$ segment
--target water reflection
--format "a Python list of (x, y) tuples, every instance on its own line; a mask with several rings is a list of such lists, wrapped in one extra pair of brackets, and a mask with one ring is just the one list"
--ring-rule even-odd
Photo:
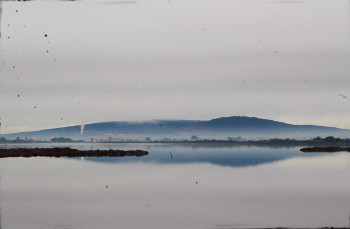
[(219, 166), (239, 167), (254, 166), (271, 163), (288, 159), (294, 157), (309, 157), (316, 156), (316, 154), (304, 154), (299, 152), (299, 148), (286, 148), (240, 147), (206, 147), (193, 145), (190, 147), (178, 146), (174, 146), (164, 144), (166, 145), (150, 146), (140, 146), (151, 153), (146, 157), (136, 159), (128, 157), (122, 158), (86, 158), (85, 160), (89, 161), (109, 163), (118, 163), (138, 161), (149, 163), (154, 163), (167, 164), (171, 163), (182, 164), (207, 163)]
[[(2, 197), (3, 228), (54, 228), (61, 225), (73, 228), (206, 228), (241, 227), (274, 227), (279, 226), (302, 227), (337, 226), (347, 226), (350, 200), (350, 182), (348, 178), (350, 173), (347, 165), (349, 154), (343, 153), (309, 157), (297, 156), (267, 164), (243, 167), (217, 166), (213, 163), (201, 163), (201, 154), (205, 158), (209, 152), (216, 153), (216, 149), (196, 148), (195, 152), (189, 148), (179, 147), (157, 152), (153, 157), (167, 157), (169, 161), (190, 152), (188, 159), (194, 158), (191, 163), (164, 163), (166, 159), (161, 159), (156, 163), (150, 163), (153, 159), (149, 161), (127, 161), (123, 163), (96, 163), (92, 161), (86, 161), (58, 158), (2, 159), (2, 186), (1, 191)], [(264, 154), (272, 149), (262, 149)], [(217, 154), (226, 154), (225, 149)], [(247, 154), (255, 151), (243, 150)], [(173, 155), (173, 159), (170, 158), (169, 150)], [(284, 148), (279, 154), (284, 154)]]
[[(161, 143), (157, 144), (143, 143), (136, 143), (100, 144), (68, 144), (18, 144), (0, 145), (0, 147), (7, 148), (16, 148), (20, 147), (25, 148), (31, 148), (40, 147), (44, 148), (57, 147), (68, 147), (83, 150), (115, 150), (119, 149), (124, 150), (136, 150), (138, 149), (148, 151), (149, 155), (141, 158), (127, 157), (120, 158), (106, 157), (94, 158), (96, 157), (83, 158), (87, 161), (106, 163), (118, 163), (141, 162), (148, 163), (171, 164), (184, 164), (207, 163), (219, 166), (239, 167), (254, 166), (272, 163), (295, 157), (312, 157), (324, 155), (325, 154), (306, 154), (299, 151), (299, 147), (279, 148), (264, 147), (232, 146), (225, 144), (181, 144)], [(80, 160), (76, 158), (70, 158), (73, 160)]]

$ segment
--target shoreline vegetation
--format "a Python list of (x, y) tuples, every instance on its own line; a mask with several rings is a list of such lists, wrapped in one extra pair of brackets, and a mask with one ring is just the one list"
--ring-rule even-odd
[(309, 147), (307, 148), (301, 148), (300, 151), (306, 153), (313, 153), (322, 152), (327, 153), (344, 152), (350, 152), (350, 148), (334, 147)]
[(336, 138), (332, 136), (329, 136), (325, 138), (318, 137), (311, 139), (302, 140), (292, 139), (280, 139), (276, 138), (263, 140), (226, 140), (206, 139), (184, 140), (173, 141), (168, 139), (164, 140), (134, 140), (116, 141), (106, 140), (94, 141), (74, 140), (70, 138), (65, 138), (61, 137), (57, 138), (53, 138), (49, 141), (44, 141), (32, 139), (23, 139), (19, 138), (13, 139), (7, 139), (3, 137), (0, 138), (0, 145), (13, 144), (27, 144), (34, 143), (36, 144), (47, 143), (109, 143), (113, 144), (124, 143), (155, 143), (188, 144), (217, 145), (238, 146), (260, 146), (283, 147), (294, 147), (298, 146), (313, 147), (350, 147), (350, 139), (344, 139)]
[(87, 151), (74, 149), (68, 148), (28, 148), (6, 149), (0, 149), (0, 158), (15, 157), (117, 157), (132, 156), (141, 157), (150, 154), (146, 151), (140, 150), (132, 150), (128, 151), (120, 150), (91, 150)]

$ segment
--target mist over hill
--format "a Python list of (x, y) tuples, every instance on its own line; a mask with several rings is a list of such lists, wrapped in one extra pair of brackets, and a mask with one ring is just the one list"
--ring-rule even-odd
[(343, 138), (350, 138), (350, 130), (329, 127), (310, 125), (294, 125), (281, 122), (253, 117), (239, 116), (233, 116), (231, 117), (223, 117), (205, 121), (195, 120), (157, 120), (142, 122), (105, 122), (63, 127), (36, 131), (0, 135), (3, 137), (10, 138), (32, 138), (44, 140), (48, 140), (55, 137), (68, 137), (74, 139), (90, 140), (91, 138), (100, 139), (127, 140), (166, 139), (172, 139), (182, 140), (189, 139), (194, 135), (201, 139), (226, 139), (229, 137), (241, 137), (245, 139), (293, 138), (295, 139), (312, 138), (319, 136), (324, 137), (331, 136)]

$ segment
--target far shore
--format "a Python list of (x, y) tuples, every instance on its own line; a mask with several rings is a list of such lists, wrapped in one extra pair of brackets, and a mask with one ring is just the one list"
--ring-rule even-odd
[(0, 138), (0, 147), (4, 145), (11, 144), (35, 144), (39, 145), (52, 144), (99, 144), (101, 143), (106, 144), (126, 144), (131, 143), (154, 144), (179, 144), (192, 146), (195, 145), (207, 147), (222, 146), (228, 147), (241, 146), (248, 146), (271, 147), (277, 148), (282, 147), (340, 147), (344, 148), (345, 147), (350, 148), (350, 139), (341, 139), (330, 136), (325, 138), (318, 137), (311, 139), (302, 140), (294, 139), (281, 139), (277, 138), (261, 140), (227, 140), (205, 139), (177, 140), (164, 139), (162, 140), (123, 140), (117, 141), (105, 140), (101, 139), (99, 140), (91, 139), (91, 141), (80, 140), (76, 140), (69, 138), (64, 138), (62, 137), (44, 141), (43, 140), (27, 139), (23, 139), (19, 138), (13, 139)]
[(66, 147), (68, 148), (27, 148), (5, 149), (0, 149), (0, 158), (17, 157), (115, 157), (134, 156), (139, 157), (148, 155), (148, 151), (138, 150), (132, 150), (128, 151), (120, 150), (89, 150), (89, 151), (73, 149)]
[(350, 152), (350, 148), (334, 147), (311, 147), (307, 148), (303, 148), (299, 150), (306, 153), (313, 153), (322, 152), (327, 153), (344, 152)]

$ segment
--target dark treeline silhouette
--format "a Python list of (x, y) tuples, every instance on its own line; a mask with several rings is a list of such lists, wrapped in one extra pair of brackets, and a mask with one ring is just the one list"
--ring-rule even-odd
[(85, 142), (81, 140), (73, 140), (70, 138), (59, 137), (57, 138), (53, 138), (49, 141), (44, 141), (38, 140), (31, 138), (26, 138), (28, 137), (22, 138), (18, 137), (14, 139), (8, 139), (4, 137), (0, 137), (0, 144), (20, 143), (51, 143), (49, 142), (56, 143), (68, 143), (81, 142)]
[(62, 143), (66, 143), (75, 142), (70, 138), (58, 137), (60, 138), (53, 138), (52, 137), (51, 142)]
[(82, 150), (67, 148), (18, 148), (16, 149), (0, 149), (0, 158), (15, 157), (118, 157), (133, 156), (140, 157), (148, 155), (148, 151), (138, 150), (131, 150), (127, 151), (121, 150)]
[[(336, 138), (332, 136), (329, 136), (324, 138), (318, 137), (312, 139), (302, 140), (290, 139), (288, 138), (284, 139), (280, 139), (276, 138), (265, 140), (233, 140), (230, 137), (229, 140), (221, 140), (201, 139), (197, 139), (178, 141), (180, 140), (173, 141), (169, 138), (167, 141), (161, 140), (150, 140), (140, 141), (136, 140), (128, 141), (121, 141), (124, 143), (168, 143), (175, 144), (196, 145), (200, 145), (204, 146), (209, 144), (217, 147), (218, 145), (225, 146), (258, 146), (281, 147), (306, 146), (325, 147), (350, 147), (350, 139), (346, 139)], [(21, 143), (86, 143), (91, 143), (83, 140), (75, 140), (70, 138), (58, 137), (53, 138), (49, 141), (39, 141), (34, 139), (28, 138), (22, 139), (18, 137), (15, 139), (8, 139), (4, 137), (0, 137), (0, 144)], [(95, 142), (112, 143), (121, 143), (117, 141), (110, 141), (101, 139), (101, 141), (97, 141)]]
[(9, 143), (39, 143), (44, 141), (38, 141), (34, 139), (30, 138), (25, 138), (23, 139), (18, 137), (14, 139), (8, 139), (4, 137), (1, 137), (0, 140), (0, 144)]

